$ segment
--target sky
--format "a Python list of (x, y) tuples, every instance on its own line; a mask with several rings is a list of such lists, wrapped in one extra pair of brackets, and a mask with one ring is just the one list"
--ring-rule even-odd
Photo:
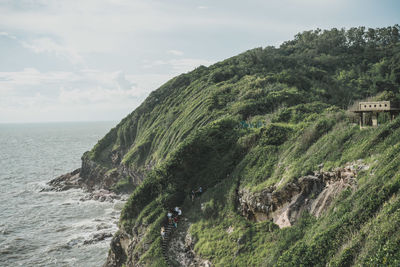
[(67, 121), (119, 121), (137, 107), (151, 92), (176, 75), (190, 71), (201, 65), (207, 66), (255, 47), (278, 46), (283, 42), (292, 39), (297, 33), (318, 28), (325, 29), (364, 26), (373, 28), (391, 26), (400, 23), (400, 0), (288, 0), (271, 1), (251, 0), (244, 1), (228, 0), (165, 0), (161, 1), (139, 0), (0, 0), (0, 123), (13, 123)]

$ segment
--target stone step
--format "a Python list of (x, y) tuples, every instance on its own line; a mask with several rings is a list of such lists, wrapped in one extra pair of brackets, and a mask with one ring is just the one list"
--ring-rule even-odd
[(168, 226), (166, 226), (165, 233), (165, 238), (162, 242), (162, 249), (163, 257), (166, 262), (168, 266), (172, 266), (172, 265), (167, 253), (168, 253), (168, 248), (169, 238), (172, 233), (173, 229), (175, 228), (173, 224), (168, 224)]

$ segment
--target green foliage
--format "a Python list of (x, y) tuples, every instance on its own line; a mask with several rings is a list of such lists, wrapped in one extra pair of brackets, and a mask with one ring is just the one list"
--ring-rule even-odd
[[(238, 160), (240, 149), (234, 145), (239, 137), (235, 129), (237, 122), (231, 119), (225, 118), (214, 122), (192, 135), (166, 160), (164, 164), (149, 173), (147, 179), (139, 186), (138, 186), (130, 197), (127, 204), (123, 210), (121, 217), (122, 221), (131, 227), (139, 214), (152, 200), (158, 198), (162, 205), (165, 209), (180, 205), (192, 190), (201, 186), (206, 189), (213, 186), (226, 176), (230, 169), (234, 167), (236, 161)], [(225, 168), (218, 168), (223, 165)]]
[(313, 102), (311, 103), (301, 104), (291, 107), (282, 109), (277, 112), (272, 119), (273, 122), (280, 122), (293, 123), (293, 124), (305, 121), (311, 121), (316, 119), (320, 113), (324, 113), (322, 112), (330, 106), (326, 104), (319, 102)]
[(132, 180), (129, 176), (126, 176), (118, 181), (118, 182), (111, 187), (111, 190), (117, 193), (129, 193), (133, 191), (135, 187)]
[[(311, 153), (294, 160), (290, 155), (286, 166), (296, 165), (298, 161), (305, 163), (314, 157), (331, 160), (337, 166), (341, 166), (348, 160), (353, 161), (359, 158), (357, 151), (362, 143), (371, 141), (373, 136), (380, 136), (389, 129), (395, 129), (392, 133), (364, 151), (368, 155), (380, 155), (375, 164), (371, 172), (361, 173), (359, 177), (359, 189), (355, 191), (347, 190), (340, 196), (325, 216), (317, 219), (307, 214), (296, 224), (292, 227), (279, 230), (268, 225), (260, 226), (266, 223), (251, 223), (236, 214), (236, 209), (231, 207), (228, 201), (235, 201), (231, 195), (237, 185), (227, 180), (213, 190), (205, 193), (199, 201), (204, 205), (213, 206), (217, 203), (222, 203), (216, 215), (208, 217), (198, 215), (199, 206), (191, 207), (186, 215), (194, 221), (191, 231), (198, 241), (194, 249), (202, 256), (209, 259), (217, 266), (327, 266), (348, 266), (356, 264), (362, 265), (395, 266), (398, 262), (400, 235), (396, 234), (400, 225), (399, 209), (400, 205), (398, 194), (400, 189), (399, 163), (399, 137), (400, 131), (397, 127), (400, 118), (386, 126), (372, 131), (361, 131), (356, 127), (350, 127), (340, 122), (308, 148)], [(241, 183), (254, 186), (257, 181), (246, 182), (246, 175), (252, 168), (252, 164), (246, 156), (233, 172), (233, 179), (241, 177)], [(290, 147), (290, 142), (298, 142), (295, 138), (290, 140), (281, 148)], [(285, 153), (287, 150), (277, 150), (275, 154)], [(342, 154), (334, 152), (341, 147)], [(271, 165), (267, 168), (274, 169), (276, 165)], [(233, 229), (233, 233), (228, 233), (229, 228)], [(258, 158), (254, 154), (248, 158)], [(259, 170), (262, 165), (253, 168)], [(318, 149), (318, 154), (313, 153)]]
[[(183, 204), (185, 214), (192, 224), (190, 231), (197, 242), (194, 249), (200, 256), (211, 260), (215, 266), (347, 266), (351, 265), (394, 266), (399, 264), (399, 192), (400, 184), (399, 171), (400, 117), (393, 122), (382, 118), (380, 128), (360, 131), (344, 110), (355, 101), (369, 97), (400, 103), (400, 46), (399, 25), (377, 29), (356, 28), (307, 31), (296, 35), (293, 40), (285, 42), (278, 48), (270, 47), (253, 49), (208, 67), (202, 66), (191, 72), (174, 78), (149, 95), (143, 104), (125, 118), (114, 128), (86, 155), (102, 168), (110, 170), (114, 168), (137, 172), (144, 175), (144, 181), (134, 189), (122, 212), (120, 226), (129, 234), (142, 226), (141, 240), (134, 250), (140, 256), (139, 263), (150, 266), (165, 266), (162, 256), (159, 229), (164, 222), (167, 208)], [(237, 190), (245, 188), (256, 192), (272, 185), (279, 187), (317, 169), (320, 164), (327, 170), (361, 159), (371, 165), (371, 170), (358, 175), (358, 190), (344, 190), (323, 217), (317, 218), (307, 214), (293, 227), (281, 229), (271, 222), (252, 223), (237, 214)], [(207, 191), (192, 204), (188, 192), (200, 186)], [(113, 187), (116, 191), (131, 185), (131, 179), (125, 177)], [(240, 127), (242, 120), (247, 123), (264, 122), (258, 127)], [(391, 224), (384, 218), (391, 218)]]
[[(228, 113), (239, 116), (242, 121), (256, 115), (263, 115), (280, 110), (272, 121), (296, 123), (306, 120), (312, 120), (330, 104), (345, 108), (357, 99), (362, 99), (383, 92), (391, 93), (390, 100), (399, 100), (400, 70), (400, 62), (399, 25), (390, 27), (378, 29), (352, 28), (347, 31), (340, 29), (306, 31), (295, 36), (294, 40), (285, 42), (278, 48), (269, 47), (253, 49), (208, 67), (202, 66), (189, 73), (178, 76), (151, 93), (144, 103), (124, 119), (101, 140), (90, 152), (91, 159), (108, 168), (115, 167), (121, 163), (136, 171), (145, 172), (146, 166), (159, 164), (194, 131)], [(114, 160), (116, 155), (120, 155), (119, 160)], [(287, 111), (285, 107), (294, 107)]]
[(284, 143), (290, 136), (293, 130), (292, 128), (285, 125), (271, 124), (269, 124), (262, 133), (261, 136), (260, 141), (261, 145), (266, 146), (270, 145), (274, 146), (278, 146)]
[(206, 219), (209, 219), (217, 215), (218, 215), (218, 211), (222, 208), (221, 207), (217, 205), (214, 201), (214, 199), (209, 200), (209, 201), (202, 204), (203, 205), (202, 208), (203, 214)]

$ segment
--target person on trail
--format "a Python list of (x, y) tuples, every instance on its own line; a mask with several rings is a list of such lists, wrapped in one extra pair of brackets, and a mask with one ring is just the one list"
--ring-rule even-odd
[(197, 192), (200, 194), (198, 195), (201, 195), (203, 191), (202, 187), (200, 186)]
[(161, 233), (162, 239), (165, 239), (165, 229), (163, 225), (161, 228)]
[(167, 214), (168, 220), (170, 224), (172, 221), (172, 213), (170, 209)]
[(192, 202), (194, 202), (195, 194), (194, 190), (192, 190), (191, 195)]
[(178, 219), (179, 218), (175, 217), (173, 219), (173, 224), (176, 229), (177, 227)]
[(174, 210), (177, 216), (181, 216), (182, 212), (180, 208), (179, 207), (175, 207), (175, 210)]

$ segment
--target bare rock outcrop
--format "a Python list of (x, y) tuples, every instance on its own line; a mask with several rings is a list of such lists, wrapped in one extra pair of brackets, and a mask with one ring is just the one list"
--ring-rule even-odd
[(196, 240), (190, 235), (189, 229), (191, 224), (188, 220), (184, 220), (178, 223), (178, 227), (172, 236), (169, 242), (169, 250), (168, 248), (169, 257), (180, 266), (197, 267), (211, 267), (214, 265), (208, 260), (203, 259), (194, 252), (194, 247)]
[(47, 183), (51, 187), (42, 189), (42, 191), (63, 191), (74, 188), (81, 188), (82, 186), (82, 179), (80, 176), (80, 168), (77, 169), (71, 172), (60, 176)]
[(110, 244), (110, 248), (107, 260), (103, 267), (121, 267), (125, 262), (127, 258), (127, 254), (126, 251), (127, 251), (130, 239), (128, 235), (123, 232), (117, 232), (112, 239)]
[[(86, 152), (82, 157), (82, 164), (81, 168), (77, 169), (72, 172), (62, 175), (48, 182), (49, 188), (44, 188), (43, 191), (63, 191), (74, 188), (81, 188), (89, 192), (93, 192), (93, 200), (103, 190), (109, 191), (113, 185), (114, 185), (122, 178), (127, 177), (131, 177), (133, 184), (138, 185), (143, 181), (145, 173), (133, 170), (124, 165), (119, 165), (113, 168), (109, 169), (102, 166), (98, 163), (90, 159), (88, 152)], [(151, 170), (152, 164), (151, 166), (147, 168)], [(102, 199), (101, 195), (99, 198)]]
[(98, 190), (105, 189), (109, 190), (120, 178), (120, 175), (117, 169), (108, 170), (97, 163), (93, 161), (88, 157), (87, 153), (85, 153), (82, 158), (82, 164), (81, 168), (77, 169), (72, 172), (62, 175), (48, 182), (49, 188), (44, 190), (60, 191), (64, 191), (73, 188), (81, 188), (90, 192)]
[(259, 221), (271, 220), (281, 228), (293, 225), (300, 217), (305, 210), (318, 217), (322, 215), (330, 206), (335, 198), (344, 190), (348, 188), (355, 189), (357, 185), (356, 177), (359, 171), (367, 170), (369, 167), (360, 160), (354, 163), (348, 164), (344, 167), (329, 171), (315, 171), (313, 175), (304, 176), (293, 182), (288, 183), (278, 190), (274, 185), (258, 192), (251, 192), (246, 189), (239, 190), (238, 195), (240, 212), (250, 220)]
[(144, 254), (149, 248), (152, 242), (142, 242), (147, 230), (146, 225), (141, 225), (133, 227), (131, 236), (122, 228), (116, 233), (111, 241), (109, 253), (106, 262), (102, 267), (119, 267), (123, 265), (131, 267), (142, 267), (143, 265), (139, 263), (140, 255)]

